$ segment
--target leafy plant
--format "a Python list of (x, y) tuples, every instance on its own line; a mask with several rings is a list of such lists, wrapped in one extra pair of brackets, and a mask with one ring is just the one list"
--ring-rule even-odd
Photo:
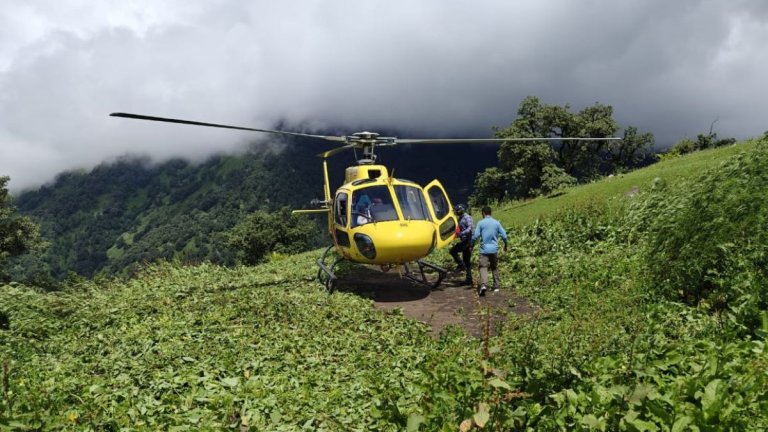
[(767, 280), (765, 271), (768, 260), (768, 237), (762, 227), (768, 219), (768, 201), (765, 191), (768, 186), (768, 149), (764, 146), (757, 146), (725, 161), (721, 166), (711, 169), (692, 181), (672, 188), (660, 187), (646, 195), (635, 205), (632, 216), (638, 231), (642, 231), (648, 240), (644, 255), (647, 266), (648, 284), (674, 299), (678, 298), (692, 304), (699, 304), (711, 310), (728, 310), (742, 327), (751, 332), (760, 326), (760, 313), (768, 304)]
[(285, 207), (274, 213), (258, 211), (249, 215), (228, 233), (228, 242), (229, 246), (239, 251), (241, 261), (247, 264), (254, 264), (259, 262), (272, 252), (287, 254), (302, 252), (318, 246), (318, 234), (316, 225), (308, 218), (291, 214), (290, 208)]
[[(763, 234), (746, 236), (746, 230), (762, 222), (763, 199), (754, 195), (762, 180), (763, 153), (746, 153), (697, 178), (700, 185), (681, 185), (677, 178), (663, 178), (620, 200), (592, 200), (508, 229), (510, 252), (499, 256), (503, 287), (533, 303), (531, 315), (509, 316), (497, 335), (474, 339), (453, 326), (434, 338), (423, 325), (398, 313), (372, 309), (370, 300), (344, 291), (328, 296), (312, 280), (318, 251), (300, 254), (273, 254), (270, 259), (251, 267), (224, 268), (210, 264), (185, 266), (176, 261), (142, 266), (132, 280), (89, 280), (72, 275), (62, 291), (51, 293), (18, 284), (0, 286), (0, 362), (3, 366), (0, 405), (0, 430), (325, 430), (438, 431), (581, 430), (672, 431), (763, 430), (768, 428), (768, 350), (768, 315), (760, 297), (765, 285), (760, 268)], [(650, 251), (684, 244), (684, 239), (697, 241), (702, 253), (696, 255), (668, 254), (663, 272)], [(741, 210), (739, 221), (685, 226), (697, 222), (696, 207), (705, 219)], [(701, 280), (706, 283), (697, 303), (683, 294)], [(719, 269), (717, 279), (710, 273), (685, 272), (702, 267)], [(437, 263), (451, 262), (443, 249), (431, 258)], [(715, 245), (693, 235), (697, 229), (709, 233)], [(723, 235), (740, 247), (725, 247), (718, 247)], [(727, 300), (718, 307), (715, 298)]]
[(13, 204), (7, 188), (7, 184), (10, 179), (6, 176), (0, 176), (0, 282), (8, 277), (5, 271), (6, 260), (11, 257), (21, 255), (36, 246), (40, 245), (39, 238), (39, 228), (27, 217), (18, 215), (16, 208)]

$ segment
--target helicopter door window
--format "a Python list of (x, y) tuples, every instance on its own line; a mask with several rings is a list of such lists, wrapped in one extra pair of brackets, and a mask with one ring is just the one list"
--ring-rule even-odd
[(442, 220), (449, 212), (449, 207), (447, 198), (441, 189), (437, 187), (433, 187), (428, 190), (428, 194), (437, 219)]
[(366, 224), (372, 222), (378, 222), (398, 219), (388, 187), (384, 186), (372, 186), (354, 191), (352, 195), (352, 227)]
[(408, 220), (430, 220), (430, 218), (424, 198), (424, 196), (419, 188), (411, 186), (398, 186), (400, 185), (394, 187), (397, 198), (404, 218)]
[(347, 207), (348, 197), (347, 193), (342, 192), (337, 195), (335, 202), (335, 223), (342, 226), (346, 226), (347, 218)]

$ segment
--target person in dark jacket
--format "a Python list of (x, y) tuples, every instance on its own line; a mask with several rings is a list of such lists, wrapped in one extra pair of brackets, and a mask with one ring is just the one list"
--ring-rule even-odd
[[(449, 251), (457, 265), (456, 272), (466, 271), (466, 277), (462, 284), (469, 285), (473, 283), (471, 272), (472, 237), (474, 226), (472, 217), (466, 211), (463, 205), (460, 204), (455, 206), (454, 211), (459, 218), (459, 223), (457, 235), (459, 242), (453, 245)], [(458, 257), (461, 252), (461, 259)]]

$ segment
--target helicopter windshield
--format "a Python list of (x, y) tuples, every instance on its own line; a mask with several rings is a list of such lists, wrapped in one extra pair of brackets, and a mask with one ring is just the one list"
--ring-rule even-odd
[(396, 220), (398, 219), (388, 187), (379, 185), (380, 186), (372, 186), (354, 191), (352, 195), (352, 205), (351, 210), (353, 227), (373, 222)]
[(430, 219), (423, 193), (419, 188), (412, 186), (403, 186), (399, 185), (394, 187), (396, 196), (403, 214), (403, 217), (407, 220), (430, 220)]

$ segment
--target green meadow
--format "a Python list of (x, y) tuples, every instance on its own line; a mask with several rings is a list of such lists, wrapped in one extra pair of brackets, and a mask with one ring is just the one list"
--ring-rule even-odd
[(496, 210), (497, 216), (506, 226), (522, 226), (531, 223), (539, 218), (549, 217), (563, 209), (614, 201), (623, 201), (625, 197), (650, 187), (654, 179), (659, 178), (672, 182), (680, 182), (691, 179), (722, 162), (726, 158), (756, 146), (756, 141), (748, 141), (723, 148), (703, 150), (680, 157), (675, 157), (660, 161), (648, 167), (634, 171), (605, 178), (595, 182), (570, 188), (550, 196), (503, 204)]
[[(62, 291), (50, 292), (17, 284), (0, 287), (0, 430), (35, 430), (434, 431), (584, 431), (735, 431), (768, 429), (768, 312), (768, 233), (768, 143), (764, 139), (663, 161), (650, 167), (563, 191), (555, 197), (501, 205), (494, 213), (508, 228), (511, 249), (500, 257), (503, 286), (538, 305), (530, 316), (508, 316), (496, 335), (477, 339), (454, 327), (433, 338), (425, 324), (373, 308), (370, 300), (345, 291), (327, 295), (313, 279), (319, 251), (295, 255), (276, 255), (260, 266), (227, 268), (208, 264), (149, 263), (132, 279), (71, 280)], [(430, 259), (446, 266), (450, 261), (444, 249)]]

